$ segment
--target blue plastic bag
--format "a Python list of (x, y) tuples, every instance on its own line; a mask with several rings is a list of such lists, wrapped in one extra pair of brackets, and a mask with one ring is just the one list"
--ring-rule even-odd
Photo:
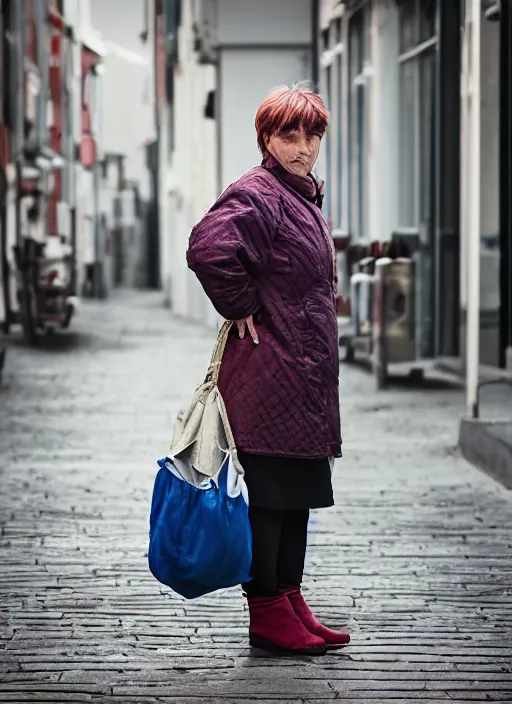
[(242, 475), (237, 473), (228, 454), (216, 478), (208, 480), (198, 487), (186, 481), (169, 457), (157, 461), (160, 468), (155, 479), (150, 518), (150, 532), (148, 558), (150, 570), (156, 579), (188, 599), (192, 599), (219, 589), (231, 587), (250, 580), (249, 574), (252, 556), (252, 538), (248, 515), (247, 490)]

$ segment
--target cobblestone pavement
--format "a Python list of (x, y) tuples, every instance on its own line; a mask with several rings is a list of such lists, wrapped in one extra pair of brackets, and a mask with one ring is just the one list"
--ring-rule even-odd
[(188, 603), (154, 581), (146, 564), (148, 510), (157, 457), (166, 453), (175, 412), (203, 375), (212, 345), (212, 333), (170, 318), (155, 295), (123, 294), (106, 304), (86, 304), (71, 333), (46, 340), (34, 351), (11, 340), (0, 396), (0, 702), (98, 702), (127, 704), (163, 702), (318, 702), (331, 699), (362, 704), (366, 702), (512, 702), (512, 496), (459, 458), (454, 450), (463, 402), (462, 391), (433, 386), (418, 390), (396, 386), (378, 395), (371, 378), (358, 368), (342, 369), (342, 406), (345, 457), (336, 465), (336, 507), (314, 515), (305, 591), (312, 606), (327, 624), (350, 627), (354, 639), (348, 649), (321, 658), (273, 659), (250, 651), (246, 642), (247, 614), (238, 588)]

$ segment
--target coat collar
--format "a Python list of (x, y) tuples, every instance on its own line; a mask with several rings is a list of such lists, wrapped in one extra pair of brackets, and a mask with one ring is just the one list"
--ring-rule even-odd
[(311, 202), (315, 204), (320, 208), (322, 207), (323, 196), (321, 190), (322, 182), (319, 183), (311, 173), (304, 177), (293, 174), (286, 169), (270, 154), (266, 153), (263, 158), (261, 165), (276, 177)]

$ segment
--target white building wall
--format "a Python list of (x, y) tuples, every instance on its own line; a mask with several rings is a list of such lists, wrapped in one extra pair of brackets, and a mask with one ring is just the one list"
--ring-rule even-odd
[[(221, 191), (248, 170), (262, 161), (258, 148), (254, 122), (256, 113), (259, 105), (272, 89), (283, 84), (288, 85), (311, 77), (311, 56), (309, 50), (280, 48), (248, 49), (247, 48), (222, 50), (220, 60), (220, 116)], [(251, 76), (251, 80), (247, 81), (247, 76)]]
[(259, 0), (258, 4), (251, 0), (219, 0), (217, 40), (219, 45), (219, 57), (220, 183), (220, 191), (261, 160), (257, 148), (254, 121), (258, 106), (273, 88), (283, 84), (289, 85), (302, 80), (311, 78), (311, 60), (312, 20), (310, 0)]
[[(171, 156), (167, 147), (161, 152), (166, 164), (167, 177), (165, 187), (165, 222), (161, 231), (163, 260), (162, 277), (166, 299), (170, 302), (174, 313), (214, 326), (219, 318), (186, 263), (186, 253), (190, 231), (223, 188), (260, 161), (253, 122), (258, 105), (273, 87), (310, 77), (310, 57), (307, 49), (311, 41), (311, 0), (261, 0), (257, 3), (247, 0), (219, 0), (217, 36), (220, 44), (219, 67), (199, 65), (193, 47), (191, 3), (182, 3), (182, 22), (179, 35), (179, 67), (175, 75), (175, 149)], [(203, 117), (208, 91), (218, 86), (219, 93), (216, 108), (219, 112), (213, 121)]]
[(102, 78), (102, 143), (104, 151), (126, 154), (126, 178), (138, 180), (143, 198), (149, 197), (149, 176), (146, 166), (144, 144), (155, 137), (154, 100), (154, 78), (152, 48), (149, 42), (143, 43), (139, 37), (143, 24), (144, 1), (138, 0), (91, 0), (91, 19), (94, 26), (103, 36), (108, 52), (104, 62), (105, 74)]
[[(206, 209), (214, 203), (216, 196), (217, 153), (216, 146), (216, 121), (205, 118), (204, 112), (208, 91), (215, 88), (215, 71), (213, 67), (199, 65), (193, 47), (192, 19), (190, 13), (190, 4), (184, 3), (182, 7), (182, 23), (179, 34), (179, 67), (175, 75), (174, 118), (175, 122), (174, 135), (175, 148), (171, 158), (167, 132), (164, 136), (165, 145), (161, 154), (164, 174), (161, 204), (165, 209), (165, 217), (161, 227), (162, 279), (166, 300), (171, 303), (174, 314), (215, 325), (216, 316), (194, 275), (187, 269), (186, 254), (191, 229), (201, 218)], [(168, 126), (170, 116), (166, 113), (163, 125)]]
[[(311, 0), (259, 0), (255, 2), (251, 0), (218, 0), (218, 42), (220, 46), (226, 47), (233, 46), (278, 45), (282, 46), (291, 45), (309, 45), (311, 41)], [(280, 72), (277, 65), (275, 71)]]
[[(150, 193), (150, 174), (147, 168), (145, 146), (155, 138), (153, 47), (150, 42), (143, 42), (140, 37), (144, 22), (144, 0), (123, 0), (121, 11), (118, 0), (90, 0), (91, 22), (103, 37), (108, 53), (103, 62), (104, 73), (98, 82), (99, 128), (102, 156), (108, 152), (124, 155), (124, 178), (137, 182), (142, 200), (148, 200)], [(124, 223), (122, 242), (123, 271), (122, 280), (125, 286), (138, 286), (143, 278), (141, 272), (145, 230)], [(103, 252), (104, 268), (111, 268), (114, 264), (110, 254)], [(114, 204), (105, 204), (107, 215)], [(102, 232), (101, 240), (108, 236), (107, 232)], [(126, 198), (132, 197), (133, 193), (127, 193)]]
[[(74, 39), (72, 59), (73, 75), (73, 130), (75, 145), (80, 143), (82, 133), (81, 120), (82, 80), (82, 48), (84, 44), (104, 59), (106, 55), (106, 47), (101, 35), (94, 26), (91, 16), (91, 0), (64, 0), (64, 14), (66, 23), (73, 27)], [(76, 250), (77, 272), (77, 291), (81, 290), (84, 279), (85, 265), (94, 262), (94, 210), (93, 175), (91, 171), (83, 168), (77, 161), (73, 172), (74, 183), (72, 190), (76, 199)], [(97, 137), (100, 155), (103, 150), (103, 146), (100, 133)]]

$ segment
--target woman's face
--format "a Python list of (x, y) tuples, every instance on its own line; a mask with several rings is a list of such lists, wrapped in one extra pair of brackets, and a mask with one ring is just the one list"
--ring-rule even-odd
[(285, 168), (292, 173), (299, 176), (307, 176), (312, 170), (318, 156), (320, 146), (321, 138), (320, 134), (308, 134), (301, 128), (287, 132), (274, 134), (267, 140), (267, 148), (270, 154)]

